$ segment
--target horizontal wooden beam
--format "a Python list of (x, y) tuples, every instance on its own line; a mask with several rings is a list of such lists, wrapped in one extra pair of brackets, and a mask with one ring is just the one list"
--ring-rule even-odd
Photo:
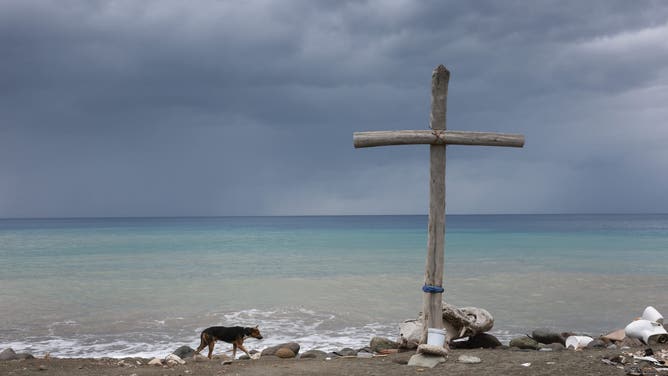
[(453, 131), (444, 130), (402, 130), (398, 131), (385, 131), (355, 132), (353, 137), (354, 141), (354, 147), (359, 148), (394, 145), (427, 144), (437, 145), (442, 144), (465, 145), (495, 146), (514, 147), (523, 147), (525, 140), (524, 135), (483, 132)]

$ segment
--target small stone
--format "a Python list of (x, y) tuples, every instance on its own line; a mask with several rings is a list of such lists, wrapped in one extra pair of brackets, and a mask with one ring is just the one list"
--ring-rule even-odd
[(565, 346), (563, 344), (559, 343), (550, 343), (552, 344), (545, 345), (544, 348), (549, 348), (556, 352), (565, 350)]
[(164, 359), (168, 362), (173, 362), (177, 364), (185, 364), (186, 362), (178, 356), (174, 354), (170, 354)]
[(370, 342), (370, 349), (374, 352), (379, 352), (386, 349), (399, 349), (399, 343), (388, 339), (383, 337), (373, 337)]
[(40, 365), (38, 368), (39, 371), (43, 371), (48, 370), (48, 367), (44, 365)]
[(162, 366), (162, 360), (158, 358), (155, 358), (148, 362), (148, 365)]
[(621, 348), (627, 347), (632, 348), (644, 347), (645, 345), (639, 339), (628, 337), (626, 337), (621, 343)]
[(626, 338), (625, 329), (618, 329), (601, 336), (601, 340), (602, 339), (610, 341), (622, 341)]
[(357, 357), (360, 358), (373, 358), (374, 356), (373, 354), (368, 352), (361, 351), (357, 353)]
[(340, 350), (335, 352), (334, 353), (339, 356), (355, 356), (357, 355), (357, 351), (351, 348), (344, 348)]
[(587, 344), (586, 348), (591, 348), (600, 349), (605, 348), (608, 346), (607, 345), (603, 340), (599, 339), (595, 339)]
[(327, 357), (327, 353), (324, 352), (319, 350), (309, 350), (300, 355), (300, 359), (316, 359), (323, 358)]
[(512, 339), (509, 344), (510, 347), (516, 347), (520, 349), (526, 349), (537, 350), (542, 347), (537, 341), (529, 337), (523, 336), (525, 337), (520, 337)]
[(397, 349), (384, 349), (377, 352), (382, 355), (386, 355), (398, 353), (399, 350)]
[(457, 361), (461, 363), (468, 364), (475, 364), (480, 363), (483, 361), (479, 358), (474, 356), (462, 355), (460, 355)]
[(531, 337), (538, 342), (543, 344), (560, 343), (565, 346), (565, 338), (562, 333), (558, 333), (549, 329), (544, 328), (540, 328), (533, 331)]
[(190, 347), (186, 345), (180, 347), (173, 351), (173, 354), (183, 359), (194, 356), (195, 354), (195, 350)]
[(0, 352), (0, 361), (11, 360), (15, 360), (16, 358), (16, 354), (12, 348), (7, 348)]
[(291, 350), (294, 354), (298, 354), (300, 349), (300, 345), (298, 343), (294, 342), (288, 342), (290, 343), (285, 343), (274, 346), (264, 349), (261, 353), (262, 356), (269, 355), (275, 355), (276, 351), (281, 348), (287, 348)]
[(445, 358), (441, 356), (434, 356), (419, 354), (414, 354), (408, 362), (408, 366), (420, 367), (433, 368), (440, 363), (445, 362)]
[(295, 357), (295, 353), (290, 349), (286, 347), (278, 349), (275, 353), (275, 357), (276, 356), (283, 359), (293, 358)]
[(633, 376), (641, 376), (644, 374), (642, 368), (636, 365), (632, 365), (624, 367), (624, 371), (626, 375)]

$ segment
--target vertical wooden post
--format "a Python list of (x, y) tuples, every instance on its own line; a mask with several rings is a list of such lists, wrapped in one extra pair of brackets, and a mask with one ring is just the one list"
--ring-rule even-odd
[[(430, 149), (430, 202), (428, 224), (427, 256), (425, 274), (425, 285), (442, 287), (443, 281), (445, 230), (445, 176), (446, 144), (437, 145), (431, 144)], [(432, 73), (432, 88), (430, 122), (430, 128), (434, 130), (446, 130), (447, 95), (450, 73), (443, 65), (439, 65)], [(424, 321), (424, 328), (422, 342), (426, 342), (427, 328), (443, 328), (442, 317), (442, 293), (425, 292), (423, 305)]]

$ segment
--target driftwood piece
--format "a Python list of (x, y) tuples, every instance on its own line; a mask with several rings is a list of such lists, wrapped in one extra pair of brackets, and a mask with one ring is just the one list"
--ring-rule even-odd
[(434, 345), (424, 344), (420, 344), (417, 349), (417, 353), (420, 354), (438, 356), (447, 356), (449, 351), (449, 347), (446, 343), (444, 347)]
[(491, 314), (485, 309), (474, 307), (469, 307), (457, 308), (444, 302), (443, 307), (443, 324), (446, 330), (446, 342), (448, 343), (454, 339), (471, 336), (488, 331), (493, 327), (494, 320)]
[(354, 132), (353, 143), (355, 148), (361, 148), (381, 146), (398, 145), (430, 144), (443, 145), (445, 144), (456, 145), (492, 146), (521, 147), (524, 145), (525, 139), (523, 135), (486, 132), (454, 131), (441, 130), (436, 129), (432, 130), (410, 130), (388, 131), (378, 131)]
[[(443, 302), (442, 324), (446, 331), (446, 346), (453, 340), (458, 338), (474, 336), (477, 334), (486, 332), (492, 329), (494, 322), (493, 316), (485, 309), (474, 307), (468, 307), (458, 308)], [(421, 313), (417, 320), (407, 320), (400, 324), (400, 347), (409, 349), (417, 347), (421, 340), (421, 335), (424, 329), (423, 315)]]

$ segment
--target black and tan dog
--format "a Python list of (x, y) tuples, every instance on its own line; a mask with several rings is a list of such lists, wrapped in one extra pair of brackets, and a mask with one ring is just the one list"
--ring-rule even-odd
[(200, 336), (201, 342), (196, 351), (197, 355), (206, 346), (208, 346), (208, 358), (211, 359), (215, 341), (219, 340), (233, 344), (233, 358), (236, 358), (236, 350), (238, 348), (245, 352), (249, 357), (250, 355), (243, 345), (244, 339), (250, 337), (261, 339), (263, 338), (259, 330), (258, 326), (254, 327), (243, 327), (237, 326), (233, 327), (213, 326), (202, 331)]

